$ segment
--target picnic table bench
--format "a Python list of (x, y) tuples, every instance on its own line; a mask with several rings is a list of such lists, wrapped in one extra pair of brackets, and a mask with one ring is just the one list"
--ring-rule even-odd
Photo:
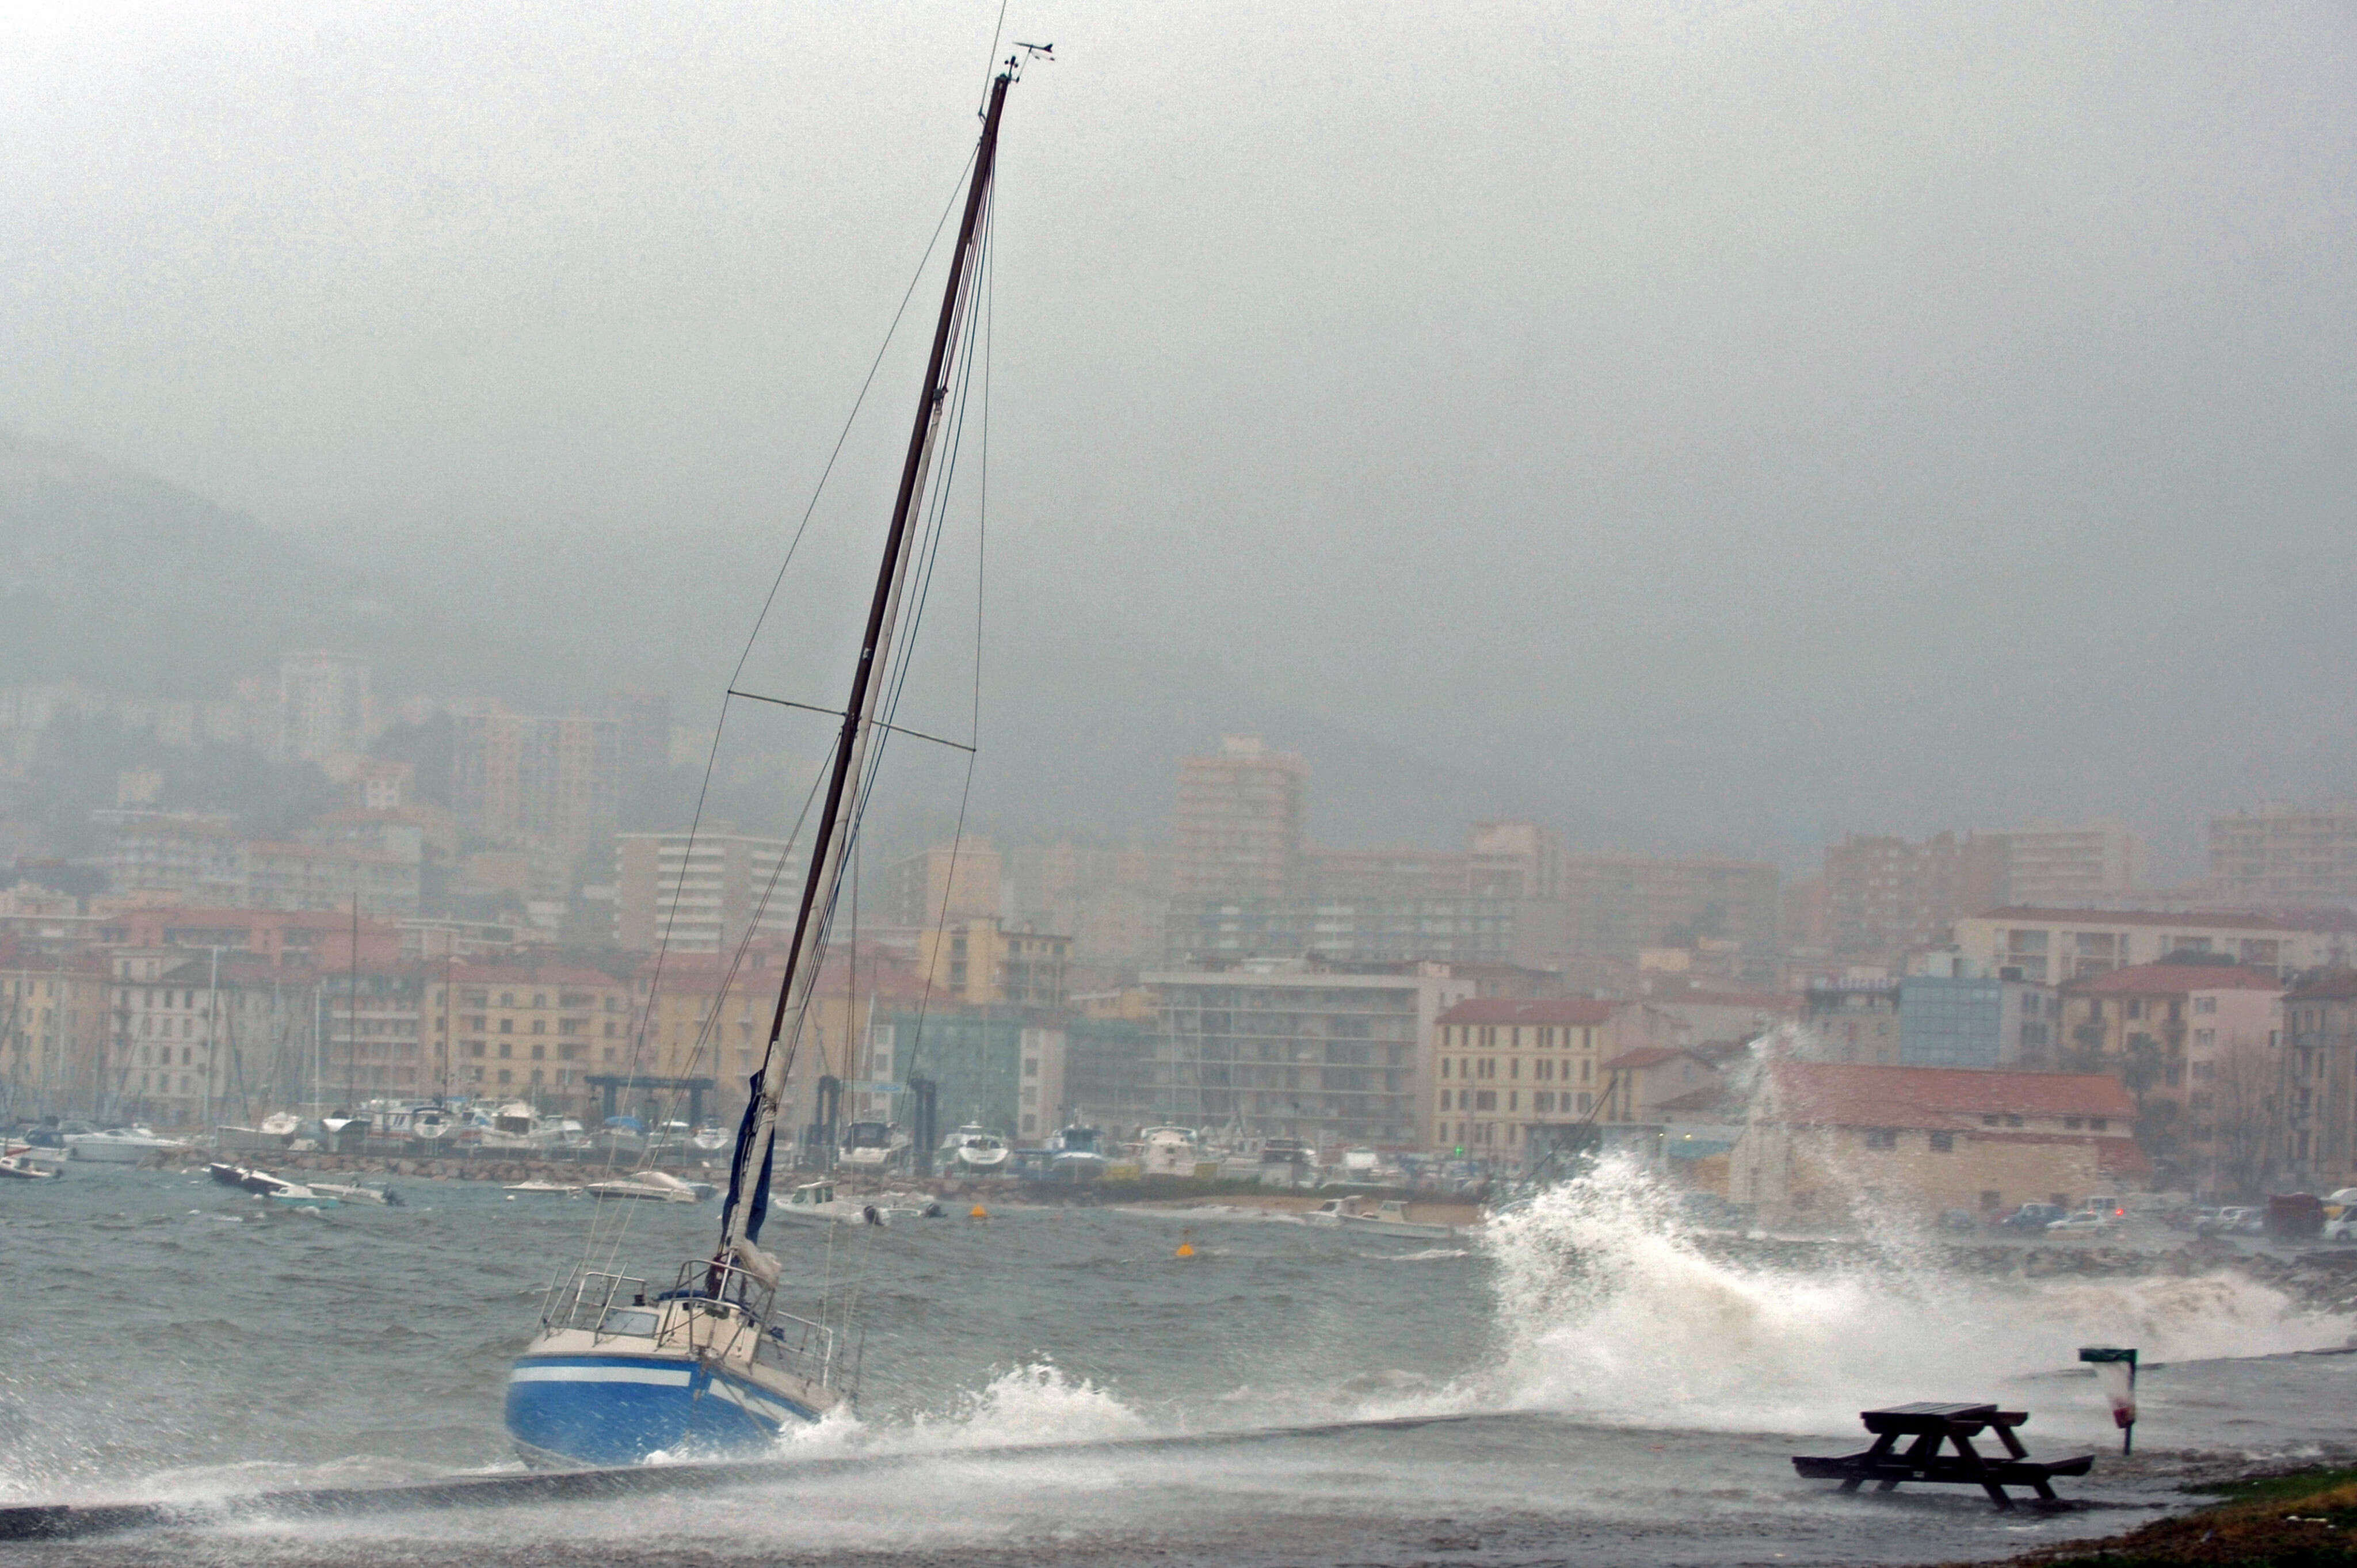
[[(1861, 1421), (1877, 1440), (1870, 1447), (1838, 1456), (1793, 1456), (1792, 1464), (1802, 1477), (1841, 1480), (1841, 1492), (1853, 1493), (1869, 1480), (1886, 1493), (1904, 1482), (1979, 1485), (2000, 1509), (2013, 1507), (2007, 1486), (2029, 1487), (2043, 1500), (2058, 1500), (2049, 1482), (2053, 1476), (2084, 1476), (2093, 1466), (2092, 1454), (2040, 1461), (2029, 1459), (2014, 1429), (2029, 1419), (2027, 1412), (1999, 1410), (1994, 1403), (1918, 1402), (1861, 1412)], [(1971, 1440), (1985, 1432), (1993, 1432), (2006, 1451), (2003, 1455), (1982, 1455)]]

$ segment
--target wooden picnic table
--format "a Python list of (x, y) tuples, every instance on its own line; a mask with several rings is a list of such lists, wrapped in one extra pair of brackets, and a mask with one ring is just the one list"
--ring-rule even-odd
[[(2000, 1410), (1995, 1403), (1918, 1402), (1860, 1412), (1862, 1423), (1876, 1440), (1869, 1448), (1839, 1456), (1793, 1456), (1794, 1468), (1803, 1477), (1840, 1479), (1843, 1493), (1856, 1493), (1867, 1481), (1876, 1481), (1878, 1491), (1888, 1492), (1905, 1482), (1979, 1485), (2000, 1509), (2013, 1507), (2007, 1486), (2029, 1487), (2043, 1500), (2058, 1500), (2049, 1482), (2053, 1476), (2083, 1476), (2092, 1468), (2092, 1454), (2043, 1461), (2030, 1460), (2015, 1430), (2029, 1419), (2028, 1412)], [(1994, 1434), (2006, 1452), (2001, 1455), (1983, 1455), (1972, 1441), (1986, 1432)]]

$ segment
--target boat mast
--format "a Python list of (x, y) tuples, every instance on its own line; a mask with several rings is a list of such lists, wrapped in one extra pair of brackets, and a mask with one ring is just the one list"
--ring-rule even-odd
[(992, 182), (1002, 112), (1017, 67), (1012, 57), (992, 83), (965, 205), (889, 527), (813, 842), (811, 874), (805, 882), (761, 1070), (740, 1133), (723, 1224), (722, 1258), (729, 1256), (751, 1238), (753, 1212), (767, 1200), (758, 1190), (767, 1170), (791, 1067), (791, 1045), (782, 1052), (780, 1042), (798, 1040), (816, 989), (820, 954), (844, 869), (849, 836), (842, 822), (859, 789), (909, 554), (910, 524), (921, 501), (934, 446), (951, 400), (951, 366), (957, 328), (972, 282), (980, 223)]

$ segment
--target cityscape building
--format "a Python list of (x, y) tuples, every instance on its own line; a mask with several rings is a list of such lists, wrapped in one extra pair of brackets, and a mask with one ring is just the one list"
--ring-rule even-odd
[(1610, 1083), (1603, 1063), (1613, 1052), (1610, 1025), (1631, 1004), (1579, 998), (1513, 999), (1469, 996), (1441, 1011), (1434, 1021), (1432, 1041), (1434, 1090), (1422, 1140), (1426, 1148), (1520, 1160), (1540, 1129), (1577, 1126), (1595, 1120)]
[(1953, 944), (1963, 959), (1997, 976), (2052, 984), (2103, 974), (2120, 968), (2156, 963), (2179, 952), (2212, 955), (2286, 976), (2310, 968), (2347, 964), (2357, 930), (2346, 914), (2317, 913), (2297, 918), (2193, 910), (2170, 912), (2136, 910), (2005, 907), (1954, 921)]
[(365, 750), (371, 731), (370, 666), (351, 656), (324, 651), (285, 655), (279, 660), (277, 671), (277, 730), (274, 753), (283, 761), (323, 762), (336, 754)]
[(706, 953), (733, 950), (749, 932), (790, 942), (798, 914), (802, 877), (801, 856), (790, 840), (738, 834), (725, 822), (694, 832), (628, 832), (615, 835), (613, 940), (624, 951)]
[(1825, 944), (1833, 953), (1891, 958), (1911, 948), (1944, 941), (1957, 918), (2002, 905), (2009, 849), (2004, 838), (1944, 832), (1919, 843), (1899, 837), (1854, 834), (1824, 851)]
[(1174, 823), (1176, 894), (1182, 898), (1283, 897), (1298, 894), (1305, 872), (1307, 764), (1297, 756), (1273, 751), (1257, 736), (1225, 736), (1217, 753), (1186, 757), (1181, 761)]
[(1295, 958), (1150, 972), (1143, 978), (1160, 1004), (1158, 1053), (1148, 1063), (1142, 1095), (1188, 1125), (1235, 1126), (1250, 1135), (1292, 1137), (1329, 1149), (1359, 1144), (1409, 1150), (1424, 1140), (1437, 1086), (1433, 1074), (1435, 1029), (1439, 1014), (1477, 993), (1475, 981), (1453, 977), (1448, 965), (1433, 963), (1344, 966)]
[(549, 845), (572, 857), (613, 831), (620, 796), (620, 725), (609, 718), (525, 715), (495, 709), (453, 716), (452, 809), (462, 822), (490, 836)]
[(2276, 1141), (2283, 1179), (2299, 1190), (2325, 1193), (2357, 1185), (2357, 972), (2343, 968), (2307, 976), (2283, 997), (2284, 1123)]
[(2212, 818), (2209, 829), (2209, 870), (2212, 886), (2222, 896), (2234, 900), (2291, 906), (2357, 903), (2357, 801), (2308, 808), (2273, 806)]
[(1762, 972), (1753, 978), (1768, 978), (1778, 954), (1779, 873), (1773, 865), (1719, 857), (1667, 858), (1624, 854), (1569, 854), (1561, 859), (1560, 891), (1566, 908), (1564, 941), (1572, 952), (1632, 960), (1644, 950), (1689, 946), (1705, 938), (1730, 940)]

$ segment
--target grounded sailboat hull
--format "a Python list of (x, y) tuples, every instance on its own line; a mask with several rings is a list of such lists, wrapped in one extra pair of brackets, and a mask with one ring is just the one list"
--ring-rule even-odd
[(737, 1455), (766, 1449), (791, 1423), (818, 1421), (818, 1412), (776, 1391), (698, 1364), (693, 1357), (630, 1355), (592, 1356), (525, 1356), (515, 1361), (506, 1396), (506, 1427), (526, 1459), (532, 1463), (616, 1466), (640, 1463), (658, 1455)]

